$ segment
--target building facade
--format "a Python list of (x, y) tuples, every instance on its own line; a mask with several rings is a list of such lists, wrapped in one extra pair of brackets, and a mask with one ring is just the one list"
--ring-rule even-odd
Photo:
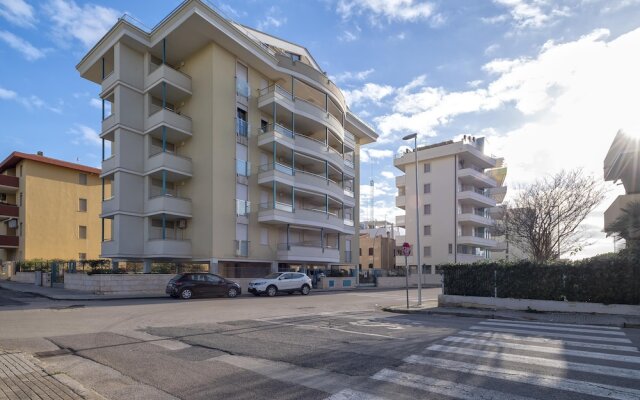
[(60, 259), (71, 260), (99, 258), (101, 238), (101, 183), (99, 169), (46, 157), (42, 155), (13, 152), (0, 165), (0, 247), (0, 261), (18, 261), (42, 259)]
[(153, 261), (184, 261), (209, 263), (211, 269), (229, 277), (252, 277), (277, 269), (305, 269), (352, 265), (352, 254), (358, 251), (359, 147), (376, 139), (376, 133), (348, 110), (341, 90), (327, 78), (306, 48), (228, 21), (201, 1), (186, 1), (148, 33), (122, 18), (76, 66), (82, 77), (100, 85), (103, 104), (102, 137), (104, 144), (102, 177), (107, 195), (103, 198), (102, 218), (112, 221), (112, 230), (103, 232), (102, 255), (113, 259), (143, 261), (147, 269)]
[(394, 232), (398, 230), (392, 224), (385, 221), (368, 221), (361, 223), (359, 246), (359, 267), (361, 271), (376, 269), (384, 269), (386, 270), (395, 268), (396, 263), (395, 252), (396, 244)]
[(631, 203), (640, 201), (640, 137), (632, 135), (623, 131), (618, 131), (606, 156), (604, 162), (604, 177), (605, 181), (621, 182), (625, 190), (625, 194), (619, 195), (604, 213), (604, 230), (608, 233), (608, 226), (612, 224), (621, 214), (621, 210), (626, 207)]
[[(405, 174), (395, 178), (397, 189), (396, 206), (405, 210), (405, 214), (396, 217), (396, 225), (405, 228), (405, 237), (395, 237), (398, 243), (407, 242), (414, 246), (413, 254), (408, 260), (409, 264), (416, 265), (416, 227), (420, 230), (421, 264), (429, 266), (433, 274), (437, 265), (448, 263), (469, 263), (491, 258), (491, 252), (503, 250), (498, 241), (492, 237), (491, 228), (494, 223), (492, 215), (497, 210), (496, 206), (504, 197), (506, 190), (502, 185), (507, 172), (503, 160), (484, 154), (485, 139), (466, 136), (460, 142), (448, 141), (418, 148), (417, 154), (418, 166), (416, 171), (415, 160), (416, 153), (411, 151), (399, 154), (393, 164)], [(420, 217), (418, 228), (416, 219), (416, 172), (418, 181), (418, 209)], [(405, 264), (403, 259), (397, 261), (398, 266)]]

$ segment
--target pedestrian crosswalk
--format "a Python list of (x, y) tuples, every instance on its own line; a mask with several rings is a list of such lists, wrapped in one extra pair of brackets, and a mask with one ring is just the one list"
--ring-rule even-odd
[(425, 347), (422, 352), (405, 357), (400, 365), (380, 370), (370, 378), (374, 382), (369, 391), (359, 389), (356, 395), (343, 398), (372, 399), (390, 398), (387, 393), (395, 393), (393, 398), (418, 398), (429, 399), (452, 398), (469, 400), (536, 399), (597, 399), (640, 400), (640, 352), (621, 328), (589, 325), (575, 325), (545, 322), (512, 321), (488, 319)]

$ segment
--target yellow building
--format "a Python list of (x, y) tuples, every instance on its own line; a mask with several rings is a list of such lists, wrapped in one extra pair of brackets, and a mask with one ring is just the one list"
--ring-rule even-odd
[(46, 157), (42, 153), (32, 154), (13, 152), (0, 165), (0, 261), (18, 261), (40, 259), (95, 259), (99, 257), (101, 238), (101, 220), (99, 216), (101, 209), (102, 187), (99, 169)]

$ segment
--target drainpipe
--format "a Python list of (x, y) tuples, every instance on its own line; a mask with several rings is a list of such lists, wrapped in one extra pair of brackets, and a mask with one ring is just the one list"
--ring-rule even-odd
[(101, 59), (102, 66), (101, 67), (101, 77), (103, 81), (104, 79), (106, 74), (105, 67), (105, 59), (103, 56)]
[(104, 218), (101, 218), (101, 242), (103, 242), (105, 241), (104, 228), (105, 227)]
[(166, 127), (164, 124), (162, 127), (162, 149), (163, 153), (166, 152), (167, 142), (166, 137), (167, 139)]
[(166, 38), (163, 38), (162, 45), (162, 60), (163, 66), (166, 62)]
[(457, 263), (457, 232), (458, 228), (457, 215), (457, 209), (458, 205), (457, 201), (457, 188), (458, 182), (457, 177), (458, 159), (458, 155), (455, 155), (454, 158), (454, 244), (453, 242), (454, 263)]
[(166, 216), (163, 212), (162, 217), (162, 240), (166, 240)]
[(162, 82), (162, 106), (163, 110), (166, 109), (166, 82)]
[(286, 237), (286, 248), (289, 252), (290, 248), (290, 224), (287, 224)]
[(102, 138), (102, 161), (106, 160), (105, 159), (105, 140), (106, 139)]
[(166, 192), (166, 188), (167, 172), (168, 171), (164, 170), (162, 172), (162, 194), (164, 197), (167, 193)]
[(106, 200), (105, 199), (105, 180), (104, 176), (101, 180), (102, 182), (102, 189), (101, 187), (102, 193), (102, 201)]

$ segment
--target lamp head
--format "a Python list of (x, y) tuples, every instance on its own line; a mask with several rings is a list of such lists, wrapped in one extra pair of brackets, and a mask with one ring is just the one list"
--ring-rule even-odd
[(408, 140), (413, 139), (417, 137), (417, 133), (414, 133), (407, 135), (402, 138), (402, 140)]

